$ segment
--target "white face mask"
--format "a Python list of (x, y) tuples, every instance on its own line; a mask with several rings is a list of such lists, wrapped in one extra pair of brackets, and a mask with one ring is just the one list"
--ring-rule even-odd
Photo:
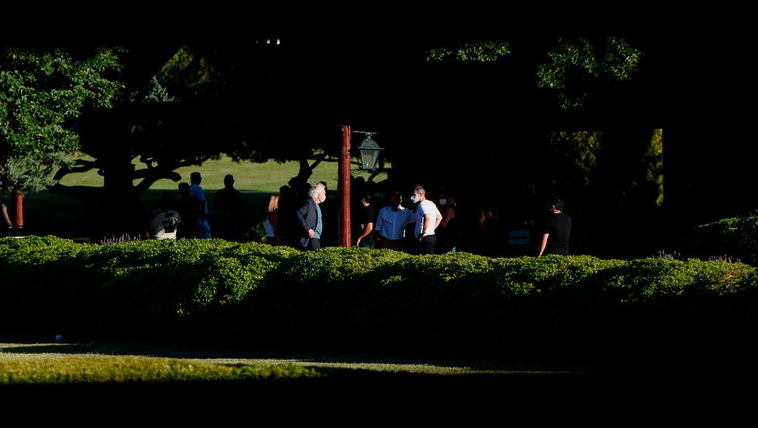
[(410, 199), (413, 203), (418, 203), (419, 201), (419, 196), (415, 194), (411, 196)]
[(444, 206), (447, 204), (447, 199), (443, 198), (442, 198), (440, 199), (439, 200), (439, 205)]
[(326, 198), (326, 193), (323, 193), (320, 198), (321, 203), (325, 202)]

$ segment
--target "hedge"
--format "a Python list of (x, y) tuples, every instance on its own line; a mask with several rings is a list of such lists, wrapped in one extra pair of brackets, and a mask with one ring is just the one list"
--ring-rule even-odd
[(428, 351), (492, 353), (515, 357), (616, 358), (653, 352), (679, 356), (717, 347), (720, 352), (744, 352), (743, 345), (758, 332), (756, 268), (742, 263), (656, 258), (632, 260), (606, 260), (588, 256), (566, 256), (491, 258), (462, 252), (436, 256), (414, 256), (389, 250), (326, 248), (313, 253), (255, 243), (234, 243), (218, 240), (137, 241), (110, 245), (80, 244), (54, 237), (0, 238), (0, 336), (53, 338), (56, 334), (85, 339), (188, 340), (222, 340), (259, 348)]
[(740, 261), (756, 266), (758, 265), (758, 211), (747, 215), (723, 219), (714, 222), (697, 226), (674, 244), (675, 250), (687, 257), (695, 257), (703, 259), (723, 259), (735, 261)]

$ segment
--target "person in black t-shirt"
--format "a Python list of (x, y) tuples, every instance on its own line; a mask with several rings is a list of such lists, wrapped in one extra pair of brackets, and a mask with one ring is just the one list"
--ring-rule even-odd
[(374, 214), (371, 205), (371, 196), (369, 192), (366, 192), (361, 195), (360, 204), (356, 213), (356, 237), (355, 246), (374, 249), (375, 244), (373, 236), (374, 224)]
[(563, 201), (556, 196), (551, 196), (547, 204), (549, 212), (547, 220), (544, 228), (538, 256), (539, 257), (545, 254), (550, 254), (569, 255), (569, 241), (572, 223), (571, 217), (562, 212), (564, 205)]

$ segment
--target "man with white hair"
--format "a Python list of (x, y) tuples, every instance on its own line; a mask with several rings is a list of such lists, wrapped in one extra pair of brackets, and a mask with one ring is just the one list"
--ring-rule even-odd
[(308, 197), (306, 201), (297, 211), (297, 218), (301, 227), (299, 244), (302, 250), (316, 250), (320, 249), (320, 240), (323, 228), (323, 221), (321, 211), (319, 206), (326, 198), (326, 189), (323, 183), (319, 183), (308, 190)]

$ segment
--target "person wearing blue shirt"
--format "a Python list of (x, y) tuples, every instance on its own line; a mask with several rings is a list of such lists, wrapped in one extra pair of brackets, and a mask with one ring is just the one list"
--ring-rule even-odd
[(378, 247), (383, 248), (392, 249), (398, 251), (405, 251), (405, 236), (406, 226), (414, 221), (414, 211), (402, 206), (402, 197), (401, 193), (397, 191), (393, 191), (389, 196), (389, 205), (384, 207), (379, 211), (374, 228), (379, 235)]

